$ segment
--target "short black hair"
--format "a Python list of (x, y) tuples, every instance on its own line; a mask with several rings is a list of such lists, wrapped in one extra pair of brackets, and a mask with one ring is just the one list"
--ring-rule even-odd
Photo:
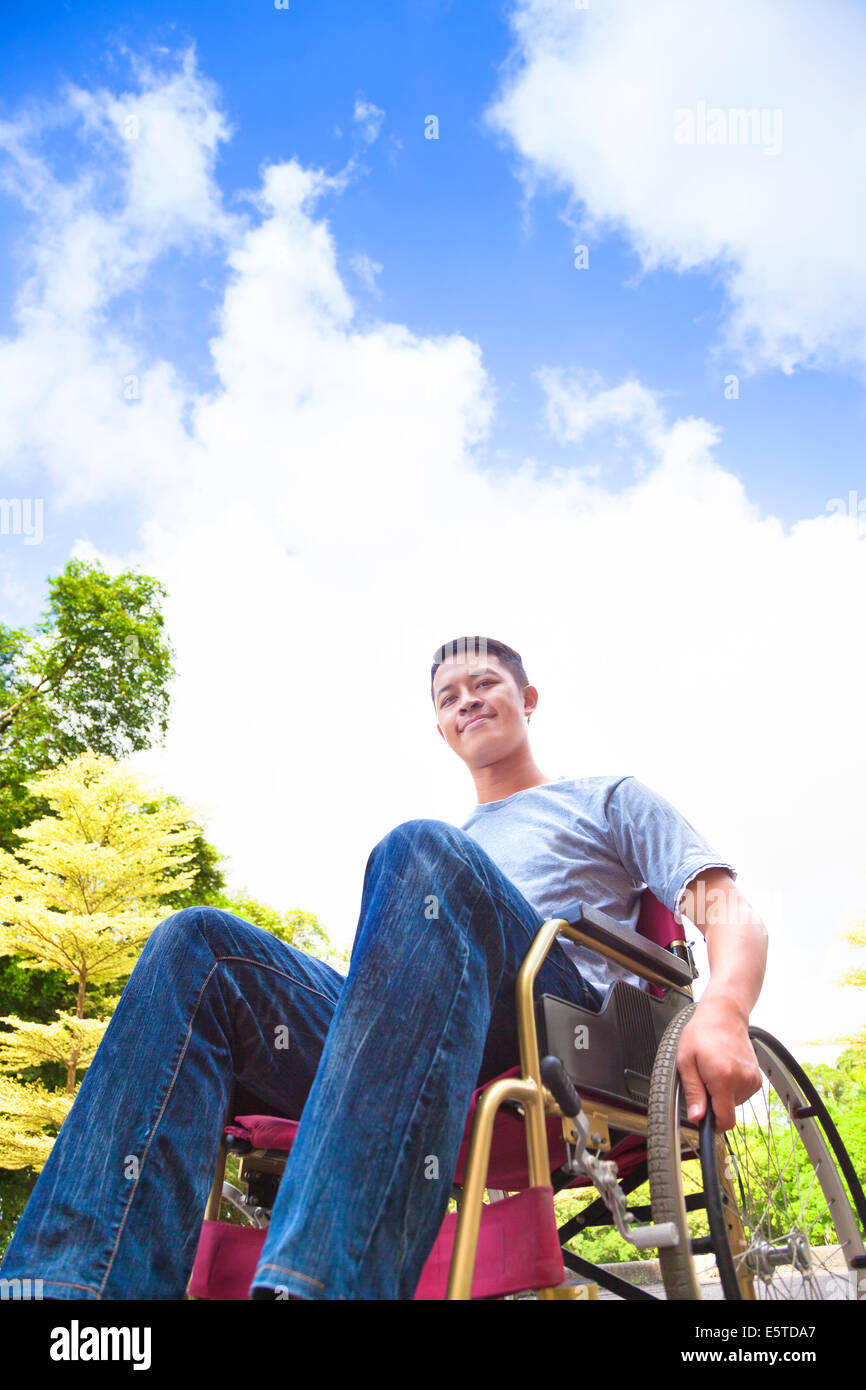
[(431, 699), (435, 702), (433, 690), (436, 671), (445, 659), (477, 657), (480, 662), (484, 661), (487, 655), (493, 655), (509, 669), (521, 694), (529, 682), (520, 654), (507, 645), (497, 640), (478, 636), (464, 636), (442, 646), (434, 654), (433, 665), (431, 669)]

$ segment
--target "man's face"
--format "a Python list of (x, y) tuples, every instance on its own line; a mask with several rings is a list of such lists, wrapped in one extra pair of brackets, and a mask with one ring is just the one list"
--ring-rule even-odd
[(488, 653), (483, 659), (462, 655), (443, 661), (435, 673), (433, 692), (439, 732), (451, 748), (472, 768), (481, 768), (500, 761), (515, 751), (527, 738), (526, 714), (537, 704), (537, 691), (530, 685), (521, 693), (510, 671), (494, 656)]

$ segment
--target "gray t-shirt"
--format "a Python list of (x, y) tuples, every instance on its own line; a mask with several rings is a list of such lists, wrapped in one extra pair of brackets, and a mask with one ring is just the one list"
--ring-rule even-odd
[[(670, 803), (632, 776), (598, 777), (575, 779), (561, 777), (550, 783), (520, 791), (504, 799), (477, 805), (461, 828), (473, 837), (543, 918), (565, 917), (580, 901), (605, 913), (633, 931), (638, 923), (641, 890), (646, 886), (672, 913), (678, 910), (684, 889), (697, 874), (710, 867), (725, 867), (736, 877), (735, 871)], [(617, 978), (641, 986), (641, 979), (620, 966), (562, 937), (559, 941), (582, 974), (604, 994)]]

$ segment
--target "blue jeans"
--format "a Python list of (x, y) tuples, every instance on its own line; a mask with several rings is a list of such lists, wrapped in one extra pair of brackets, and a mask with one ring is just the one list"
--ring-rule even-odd
[[(191, 1271), (234, 1077), (277, 1113), (302, 1119), (281, 1181), (252, 1288), (317, 1299), (411, 1299), (447, 1208), (472, 1089), (519, 1062), (513, 989), (517, 974), (542, 918), (469, 835), (443, 822), (417, 819), (397, 826), (373, 849), (366, 867), (360, 917), (347, 976), (225, 911), (189, 908), (161, 922), (145, 945), (0, 1265), (0, 1277), (42, 1278), (45, 1297), (64, 1299), (182, 1299)], [(536, 993), (550, 992), (597, 1010), (602, 1002), (556, 942), (536, 980)]]

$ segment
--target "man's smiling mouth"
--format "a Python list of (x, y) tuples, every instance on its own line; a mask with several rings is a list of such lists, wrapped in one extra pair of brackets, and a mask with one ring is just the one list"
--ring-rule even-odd
[(479, 716), (469, 721), (464, 727), (462, 732), (464, 733), (473, 726), (482, 722), (487, 722), (495, 716), (489, 715)]

